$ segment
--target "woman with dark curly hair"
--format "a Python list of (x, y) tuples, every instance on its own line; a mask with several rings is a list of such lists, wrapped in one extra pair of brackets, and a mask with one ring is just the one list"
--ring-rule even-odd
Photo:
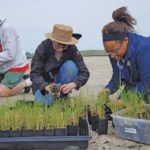
[(102, 31), (103, 37), (103, 44), (105, 49), (109, 56), (113, 71), (113, 74), (111, 79), (107, 86), (101, 92), (101, 93), (106, 92), (110, 94), (114, 93), (118, 89), (121, 84), (125, 85), (126, 89), (131, 89), (146, 96), (149, 94), (150, 90), (150, 39), (143, 36), (139, 35), (134, 32), (134, 25), (136, 24), (136, 20), (130, 15), (127, 9), (127, 7), (121, 7), (113, 12), (112, 15), (114, 21), (109, 23), (103, 27)]

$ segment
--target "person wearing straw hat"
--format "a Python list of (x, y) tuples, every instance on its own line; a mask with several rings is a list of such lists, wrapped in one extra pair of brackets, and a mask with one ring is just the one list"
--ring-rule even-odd
[(89, 72), (85, 63), (84, 62), (83, 58), (75, 45), (76, 43), (77, 45), (78, 39), (82, 36), (79, 34), (73, 34), (73, 30), (72, 27), (66, 25), (60, 24), (55, 24), (53, 28), (53, 31), (44, 35), (48, 38), (42, 42), (37, 48), (34, 56), (32, 60), (30, 76), (33, 83), (33, 92), (37, 101), (45, 103), (50, 105), (53, 101), (54, 96), (59, 94), (60, 98), (66, 98), (72, 89), (77, 89), (77, 90), (86, 83), (89, 77)]

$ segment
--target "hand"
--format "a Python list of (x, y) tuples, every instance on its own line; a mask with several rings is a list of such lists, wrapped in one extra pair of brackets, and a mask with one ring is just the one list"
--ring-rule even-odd
[(60, 88), (60, 92), (63, 92), (61, 93), (66, 94), (70, 92), (71, 90), (76, 88), (77, 86), (74, 82), (70, 82), (70, 83), (62, 85)]
[(58, 94), (59, 90), (57, 88), (56, 84), (53, 83), (48, 85), (45, 87), (45, 90), (51, 94), (52, 96), (56, 96)]
[(123, 101), (119, 99), (115, 99), (117, 100), (112, 100), (112, 102), (115, 106), (119, 106), (123, 105)]

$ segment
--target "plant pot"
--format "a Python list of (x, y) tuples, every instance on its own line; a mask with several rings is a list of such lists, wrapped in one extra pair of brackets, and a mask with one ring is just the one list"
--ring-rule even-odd
[(92, 131), (96, 131), (96, 130), (98, 127), (98, 121), (99, 119), (97, 115), (95, 116), (91, 116), (91, 119)]
[(77, 136), (78, 134), (78, 126), (76, 125), (67, 125), (67, 136)]
[(0, 131), (0, 137), (9, 137), (10, 133), (10, 130), (3, 130), (5, 131)]
[(98, 127), (97, 130), (96, 130), (99, 135), (103, 134), (107, 134), (108, 126), (108, 119), (99, 119), (98, 123)]
[(90, 126), (92, 123), (92, 116), (91, 109), (89, 105), (87, 105), (86, 108), (88, 119)]
[(42, 130), (33, 130), (33, 136), (43, 136), (44, 135), (44, 131)]
[(78, 123), (79, 129), (79, 135), (81, 136), (85, 135), (83, 136), (88, 135), (88, 126), (87, 119), (83, 118), (79, 118), (79, 125)]
[(104, 104), (103, 108), (105, 113), (105, 118), (106, 118), (111, 121), (112, 121), (112, 116), (111, 118), (112, 111), (110, 107), (105, 104)]
[(24, 137), (29, 137), (33, 136), (33, 130), (22, 130), (21, 135)]
[(54, 136), (55, 134), (55, 133), (54, 129), (44, 129), (44, 136)]
[(67, 135), (66, 132), (67, 134), (66, 128), (55, 128), (55, 136), (66, 136)]
[(10, 130), (10, 137), (21, 137), (21, 130)]

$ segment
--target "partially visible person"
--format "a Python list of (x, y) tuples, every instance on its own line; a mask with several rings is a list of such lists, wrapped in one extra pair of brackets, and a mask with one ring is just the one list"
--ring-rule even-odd
[(112, 16), (114, 20), (103, 27), (102, 31), (103, 37), (103, 41), (104, 47), (109, 56), (113, 71), (112, 77), (110, 81), (106, 87), (101, 92), (100, 90), (100, 94), (104, 93), (105, 94), (111, 94), (115, 92), (122, 85), (124, 85), (126, 90), (132, 90), (143, 95), (144, 99), (146, 100), (150, 92), (150, 39), (146, 37), (139, 35), (134, 32), (134, 25), (136, 24), (136, 20), (130, 15), (126, 7), (122, 7), (112, 12)]
[(5, 97), (13, 95), (20, 91), (25, 87), (29, 86), (32, 84), (30, 80), (30, 79), (23, 80), (23, 76), (26, 71), (27, 71), (29, 67), (27, 61), (27, 59), (25, 53), (22, 49), (20, 49), (19, 41), (19, 37), (15, 29), (6, 22), (8, 21), (4, 18), (0, 18), (0, 97)]
[(89, 72), (85, 63), (80, 53), (75, 45), (78, 41), (78, 39), (82, 36), (79, 34), (73, 34), (73, 30), (72, 27), (61, 24), (55, 24), (51, 33), (46, 33), (46, 35), (47, 39), (43, 41), (42, 42), (37, 48), (34, 56), (32, 60), (30, 77), (33, 83), (33, 92), (37, 101), (46, 104), (50, 105), (53, 101), (54, 96), (58, 96), (63, 99), (66, 98), (73, 88), (77, 90), (86, 83), (89, 77)]

